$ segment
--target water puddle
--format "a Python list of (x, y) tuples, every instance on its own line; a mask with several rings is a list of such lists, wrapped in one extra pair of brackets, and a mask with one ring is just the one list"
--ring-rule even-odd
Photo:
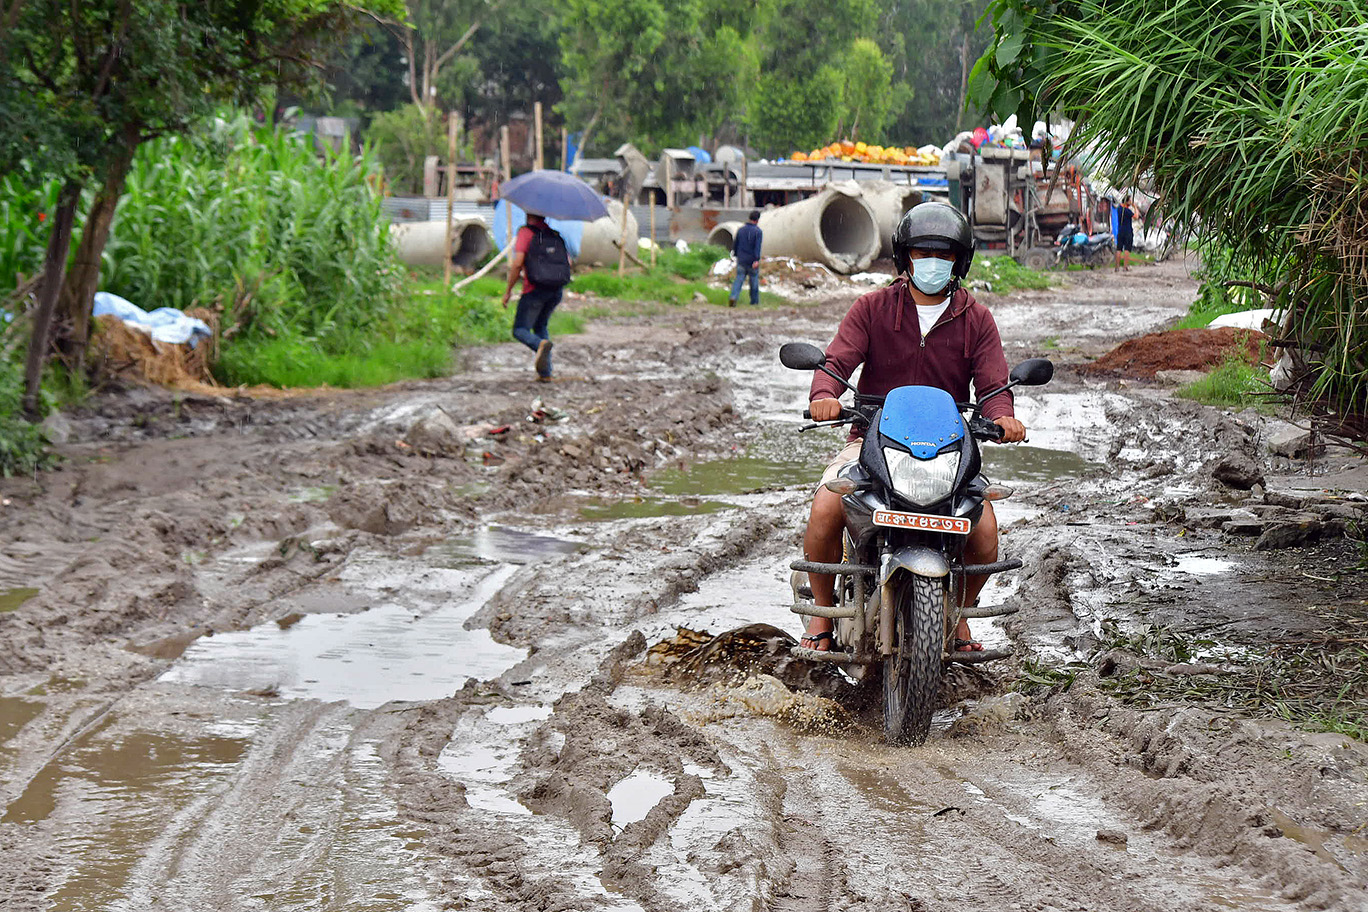
[(644, 819), (661, 800), (674, 792), (675, 788), (672, 782), (655, 773), (638, 768), (611, 788), (606, 795), (612, 806), (611, 825), (620, 830), (630, 824)]
[(42, 713), (44, 706), (43, 702), (28, 700), (18, 697), (0, 697), (0, 745), (4, 745), (16, 735), (29, 722)]
[(504, 787), (514, 774), (521, 752), (521, 740), (536, 724), (550, 717), (554, 709), (548, 705), (531, 705), (496, 707), (481, 715), (468, 715), (461, 719), (438, 759), (439, 768), (464, 786), (466, 802), (473, 808), (500, 814), (530, 816), (532, 812), (516, 800)]
[(579, 514), (582, 519), (590, 521), (604, 521), (702, 515), (735, 508), (735, 505), (713, 500), (703, 500), (696, 498), (685, 498), (675, 499), (651, 496), (620, 500), (599, 497), (585, 498), (579, 508)]
[(32, 587), (18, 587), (0, 591), (0, 612), (7, 612), (16, 610), (29, 600), (38, 594), (40, 590)]
[(164, 682), (205, 686), (327, 701), (344, 700), (359, 708), (374, 708), (391, 701), (419, 701), (440, 699), (460, 688), (467, 678), (493, 679), (527, 657), (526, 651), (494, 642), (487, 629), (465, 629), (465, 622), (506, 583), (517, 567), (501, 565), (484, 576), (464, 599), (449, 600), (424, 615), (393, 603), (355, 614), (309, 614), (284, 630), (274, 621), (245, 631), (220, 634), (198, 640), (159, 680)]
[(471, 536), (454, 538), (428, 547), (425, 557), (437, 559), (430, 562), (432, 566), (451, 568), (463, 568), (482, 563), (495, 562), (521, 565), (584, 552), (590, 548), (584, 543), (518, 530), (506, 526), (479, 526)]
[(1350, 873), (1344, 864), (1331, 849), (1337, 849), (1342, 853), (1362, 854), (1368, 852), (1368, 838), (1356, 836), (1342, 836), (1298, 824), (1290, 817), (1277, 808), (1270, 808), (1269, 813), (1274, 823), (1283, 833), (1284, 837), (1300, 843), (1308, 848), (1320, 859), (1338, 867), (1346, 873)]
[(871, 805), (883, 807), (897, 814), (906, 813), (925, 815), (933, 814), (939, 808), (917, 800), (908, 792), (895, 775), (883, 769), (871, 768), (845, 763), (837, 763), (836, 768), (864, 797)]
[(1235, 561), (1191, 555), (1181, 555), (1176, 558), (1174, 568), (1179, 572), (1195, 575), (1213, 575), (1228, 572), (1236, 567)]
[[(9, 807), (0, 823), (42, 825), (51, 831), (53, 857), (61, 857), (70, 875), (45, 897), (45, 908), (56, 910), (108, 910), (124, 898), (131, 873), (166, 825), (168, 803), (183, 807), (233, 770), (244, 754), (248, 743), (245, 739), (208, 736), (191, 738), (137, 731), (112, 739), (90, 737), (70, 748), (41, 771)], [(63, 826), (62, 821), (70, 808), (84, 824), (79, 827)]]
[(1051, 449), (1026, 444), (998, 445), (986, 445), (982, 448), (983, 472), (994, 481), (1006, 483), (1034, 482), (1039, 483), (1079, 477), (1100, 466), (1070, 451)]
[(762, 489), (798, 485), (815, 485), (826, 465), (819, 461), (748, 454), (721, 459), (697, 462), (685, 468), (665, 469), (652, 475), (648, 483), (651, 488), (666, 494), (705, 497), (742, 494)]

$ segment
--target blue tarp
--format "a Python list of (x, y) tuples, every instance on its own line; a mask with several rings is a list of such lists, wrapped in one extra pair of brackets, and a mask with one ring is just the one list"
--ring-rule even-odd
[[(512, 222), (514, 235), (527, 219), (522, 208), (500, 199), (496, 204), (492, 230), (496, 246), (501, 250), (507, 245), (507, 220), (504, 207), (509, 206), (512, 212)], [(572, 259), (577, 258), (579, 254), (584, 222), (567, 220), (547, 219), (548, 224), (561, 235)]]
[(204, 321), (186, 316), (182, 311), (167, 307), (161, 307), (149, 313), (119, 296), (106, 292), (97, 292), (94, 296), (93, 316), (114, 315), (127, 325), (149, 333), (154, 340), (174, 344), (189, 344), (193, 349), (201, 337), (209, 338), (212, 334), (211, 329)]

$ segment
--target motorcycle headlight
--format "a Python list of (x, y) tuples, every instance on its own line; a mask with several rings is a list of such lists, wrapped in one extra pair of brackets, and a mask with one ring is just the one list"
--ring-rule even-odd
[(928, 460), (917, 459), (905, 451), (884, 447), (883, 452), (893, 488), (898, 495), (916, 505), (927, 505), (943, 499), (951, 493), (960, 463), (960, 453), (957, 449), (943, 452)]

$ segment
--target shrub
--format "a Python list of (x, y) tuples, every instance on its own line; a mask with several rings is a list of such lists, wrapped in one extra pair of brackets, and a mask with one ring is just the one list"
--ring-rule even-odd
[(383, 323), (399, 298), (402, 273), (394, 254), (389, 227), (373, 185), (379, 168), (373, 154), (316, 153), (308, 139), (283, 132), (254, 129), (241, 119), (204, 137), (163, 139), (143, 145), (136, 159), (104, 253), (102, 287), (149, 309), (211, 307), (220, 313), (225, 362), (242, 364), (242, 354), (230, 354), (232, 347), (246, 343), (258, 350), (272, 341), (295, 353), (309, 346), (330, 354), (355, 350), (356, 340)]

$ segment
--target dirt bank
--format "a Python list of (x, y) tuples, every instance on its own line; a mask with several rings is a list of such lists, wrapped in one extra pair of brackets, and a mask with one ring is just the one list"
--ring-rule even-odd
[[(1362, 909), (1368, 901), (1368, 750), (1342, 731), (1363, 731), (1360, 683), (1347, 664), (1368, 623), (1354, 530), (1364, 502), (1267, 455), (1267, 422), (1081, 376), (1075, 368), (1182, 313), (1196, 288), (1180, 263), (1123, 272), (1076, 275), (1062, 288), (989, 300), (1012, 359), (1045, 354), (1062, 364), (1056, 383), (1018, 398), (1030, 445), (988, 452), (989, 473), (1017, 490), (1000, 508), (1005, 550), (1028, 560), (1026, 570), (992, 581), (984, 598), (1019, 608), (1006, 624), (975, 627), (987, 644), (1017, 649), (1007, 665), (953, 680), (931, 742), (913, 750), (884, 746), (858, 687), (783, 660), (789, 579), (810, 487), (837, 435), (795, 434), (808, 379), (776, 365), (781, 340), (827, 341), (854, 294), (783, 309), (689, 308), (595, 320), (584, 335), (557, 340), (558, 383), (535, 384), (525, 349), (513, 344), (466, 351), (453, 378), (371, 391), (254, 402), (126, 390), (74, 414), (60, 470), (0, 484), (0, 804), (0, 909), (554, 910), (877, 909), (1214, 910)], [(1239, 455), (1264, 477), (1246, 491), (1216, 481), (1216, 464)]]

